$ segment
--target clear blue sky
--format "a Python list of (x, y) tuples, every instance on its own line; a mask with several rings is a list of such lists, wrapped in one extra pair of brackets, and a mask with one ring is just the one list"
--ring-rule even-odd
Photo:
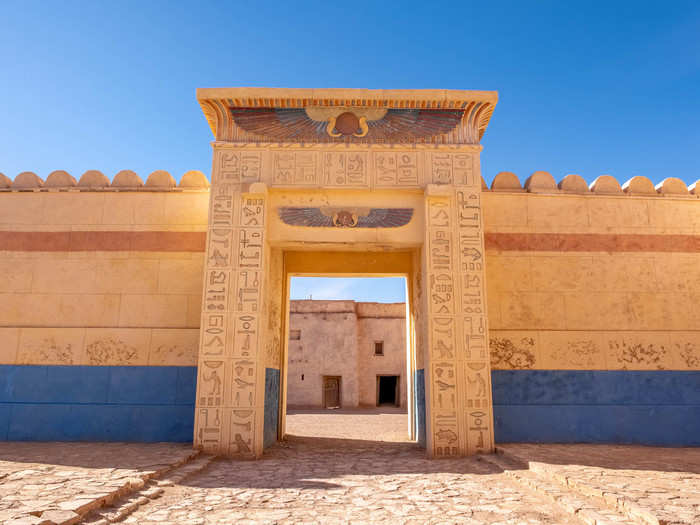
[[(488, 183), (498, 171), (514, 171), (523, 181), (532, 170), (549, 170), (557, 180), (569, 173), (579, 173), (589, 181), (606, 172), (623, 181), (634, 175), (645, 175), (655, 183), (671, 175), (691, 183), (700, 177), (700, 1), (567, 1), (337, 2), (88, 1), (2, 0), (0, 7), (0, 171), (11, 177), (28, 169), (45, 178), (53, 169), (65, 169), (78, 178), (86, 169), (100, 169), (110, 178), (121, 169), (132, 169), (145, 178), (153, 169), (168, 169), (177, 179), (188, 169), (211, 170), (210, 131), (195, 99), (196, 87), (244, 86), (473, 89), (498, 91), (501, 97), (483, 141), (482, 169)], [(377, 294), (386, 288), (375, 284)]]
[(377, 302), (405, 302), (405, 278), (327, 278), (293, 277), (291, 281), (290, 294), (290, 299), (347, 300), (353, 299), (358, 301)]
[(516, 172), (522, 180), (534, 170), (549, 170), (558, 180), (568, 173), (579, 173), (589, 181), (606, 172), (623, 181), (633, 175), (645, 175), (655, 182), (674, 175), (691, 184), (700, 174), (700, 1), (620, 1), (408, 2), (208, 2), (3, 0), (0, 4), (0, 171), (11, 177), (27, 169), (45, 177), (53, 169), (65, 169), (77, 176), (88, 169), (100, 169), (112, 178), (119, 169), (133, 169), (144, 177), (154, 169), (168, 169), (176, 178), (189, 168), (210, 172), (210, 132), (195, 100), (196, 87), (241, 86), (482, 89), (500, 91), (500, 100), (484, 139), (483, 172), (487, 181), (503, 169)]

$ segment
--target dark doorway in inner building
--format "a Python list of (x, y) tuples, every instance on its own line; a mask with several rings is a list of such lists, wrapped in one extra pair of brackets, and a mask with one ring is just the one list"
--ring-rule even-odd
[(384, 375), (380, 376), (377, 376), (377, 406), (399, 406), (399, 376), (393, 375)]
[(338, 376), (324, 376), (323, 380), (324, 390), (323, 392), (324, 408), (341, 408), (340, 391), (340, 384), (341, 378)]

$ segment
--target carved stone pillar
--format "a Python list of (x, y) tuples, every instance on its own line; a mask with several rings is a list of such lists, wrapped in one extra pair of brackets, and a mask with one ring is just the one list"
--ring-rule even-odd
[(430, 400), (428, 450), (435, 457), (466, 455), (493, 451), (493, 420), (484, 279), (484, 256), (483, 227), (480, 208), (481, 184), (477, 153), (433, 153), (431, 160), (432, 180), (437, 183), (426, 188), (426, 236), (424, 252), (424, 263), (427, 292), (428, 342), (427, 360), (429, 364), (427, 387)]
[(206, 252), (196, 404), (194, 445), (208, 452), (230, 456), (245, 457), (258, 456), (262, 453), (264, 397), (264, 366), (260, 331), (261, 327), (265, 262), (266, 187), (260, 182), (261, 166), (260, 153), (251, 153), (215, 146)]

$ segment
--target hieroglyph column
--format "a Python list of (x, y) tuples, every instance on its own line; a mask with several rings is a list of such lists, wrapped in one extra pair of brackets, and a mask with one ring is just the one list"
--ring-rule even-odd
[(429, 451), (434, 457), (466, 455), (493, 451), (493, 420), (484, 279), (484, 247), (481, 208), (481, 182), (478, 153), (444, 153), (432, 152), (429, 159), (433, 183), (426, 189), (426, 222), (425, 259), (428, 299), (429, 348), (427, 354), (429, 364), (428, 385), (430, 402), (428, 443)]
[(264, 405), (264, 364), (262, 360), (260, 327), (263, 301), (266, 203), (265, 185), (259, 183), (262, 165), (261, 153), (236, 150), (215, 145), (214, 152), (205, 266), (196, 403), (194, 445), (208, 452), (232, 456), (259, 456), (262, 451), (262, 428)]

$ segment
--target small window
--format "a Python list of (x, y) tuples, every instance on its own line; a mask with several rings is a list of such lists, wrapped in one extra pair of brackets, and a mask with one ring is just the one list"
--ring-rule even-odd
[(300, 340), (301, 334), (301, 330), (291, 330), (290, 328), (290, 334), (289, 339), (292, 340)]
[(374, 355), (377, 356), (383, 356), (384, 354), (384, 350), (383, 341), (376, 341), (374, 344)]

